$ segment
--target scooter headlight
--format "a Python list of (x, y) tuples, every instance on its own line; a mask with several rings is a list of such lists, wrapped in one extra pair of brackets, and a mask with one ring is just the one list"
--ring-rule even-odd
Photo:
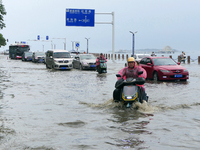
[(132, 96), (126, 96), (122, 95), (124, 100), (126, 101), (127, 100), (131, 100), (131, 101), (136, 99), (137, 97), (137, 92)]
[(127, 96), (126, 99), (132, 99), (134, 97), (130, 96)]

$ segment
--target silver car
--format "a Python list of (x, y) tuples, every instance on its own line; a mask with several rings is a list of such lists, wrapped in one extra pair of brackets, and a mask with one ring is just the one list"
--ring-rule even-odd
[(73, 67), (81, 70), (84, 69), (89, 69), (96, 70), (96, 57), (92, 54), (79, 54), (78, 56), (77, 54), (73, 60)]
[(45, 53), (43, 52), (33, 52), (32, 57), (32, 62), (37, 63), (35, 62), (40, 63), (38, 62), (43, 63), (44, 63), (44, 61)]

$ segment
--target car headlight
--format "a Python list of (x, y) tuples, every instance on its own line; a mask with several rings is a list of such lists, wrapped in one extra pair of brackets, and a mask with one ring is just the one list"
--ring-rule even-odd
[(85, 62), (82, 63), (85, 65), (87, 65), (87, 63)]
[(162, 72), (167, 73), (171, 72), (168, 70), (159, 70)]
[(53, 61), (56, 63), (58, 63), (58, 61), (56, 60)]
[(188, 72), (188, 70), (184, 70), (184, 72)]

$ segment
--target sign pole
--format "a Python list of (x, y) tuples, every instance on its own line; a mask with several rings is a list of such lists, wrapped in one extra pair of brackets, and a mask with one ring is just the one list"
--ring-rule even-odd
[(113, 59), (114, 61), (115, 49), (115, 31), (114, 24), (115, 26), (114, 19), (114, 12), (110, 13), (96, 13), (94, 14), (99, 14), (112, 15), (112, 22), (95, 22), (95, 24), (112, 24), (112, 49)]
[(112, 47), (113, 59), (114, 61), (115, 49), (115, 33), (114, 30), (115, 32), (114, 25), (114, 12), (112, 12)]
[(135, 33), (137, 33), (137, 31), (135, 32), (129, 31), (132, 35), (132, 39), (133, 37), (132, 41), (133, 39), (132, 43), (133, 41), (132, 46), (132, 54), (134, 57), (134, 53), (135, 41), (135, 35), (134, 37)]

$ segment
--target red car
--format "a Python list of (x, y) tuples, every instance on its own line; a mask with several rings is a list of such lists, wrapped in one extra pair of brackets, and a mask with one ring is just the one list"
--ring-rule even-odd
[(168, 57), (146, 57), (142, 59), (141, 59), (140, 63), (141, 67), (145, 69), (147, 73), (147, 77), (148, 79), (152, 79), (157, 81), (158, 80), (176, 80), (187, 81), (185, 80), (189, 79), (189, 73), (187, 69), (180, 65), (180, 63), (177, 63), (172, 59)]

